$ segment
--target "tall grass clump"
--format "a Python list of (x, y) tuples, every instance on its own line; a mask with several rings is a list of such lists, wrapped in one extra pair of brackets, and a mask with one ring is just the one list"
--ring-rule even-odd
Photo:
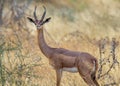
[(36, 60), (31, 59), (34, 57), (37, 57), (33, 54), (32, 56), (31, 54), (27, 49), (25, 50), (21, 40), (19, 37), (19, 35), (17, 34), (12, 35), (11, 37), (13, 37), (13, 41), (12, 39), (6, 39), (9, 38), (5, 36), (6, 35), (2, 35), (4, 34), (0, 35), (0, 85), (3, 86), (28, 86), (28, 85), (30, 86), (36, 84), (32, 82), (30, 82), (32, 79), (39, 78), (39, 76), (35, 75), (34, 71), (34, 67), (42, 65), (39, 62), (41, 58), (40, 57)]

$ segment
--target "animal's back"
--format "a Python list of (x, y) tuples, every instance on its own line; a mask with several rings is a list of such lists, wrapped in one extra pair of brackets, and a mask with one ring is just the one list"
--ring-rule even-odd
[(77, 57), (79, 56), (81, 52), (73, 51), (61, 48), (56, 48), (55, 51), (56, 53), (61, 54), (68, 56)]

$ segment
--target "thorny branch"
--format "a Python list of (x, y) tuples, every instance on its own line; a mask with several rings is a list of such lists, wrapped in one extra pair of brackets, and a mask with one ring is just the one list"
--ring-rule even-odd
[[(104, 57), (106, 52), (105, 47), (106, 49), (106, 43), (107, 45), (106, 39), (103, 39), (99, 41), (99, 54), (100, 52), (99, 66), (100, 66), (98, 72), (98, 79), (99, 79), (105, 76), (109, 75), (109, 73), (115, 66), (115, 64), (118, 64), (119, 66), (119, 63), (116, 56), (116, 49), (119, 43), (118, 44), (118, 40), (117, 42), (115, 38), (112, 38), (112, 41), (110, 43), (110, 48), (111, 46), (110, 50), (110, 54), (106, 57)], [(104, 73), (103, 72), (103, 67), (106, 66), (107, 63), (111, 64), (108, 70)], [(112, 58), (112, 61), (109, 59)], [(107, 84), (106, 86), (108, 86)]]

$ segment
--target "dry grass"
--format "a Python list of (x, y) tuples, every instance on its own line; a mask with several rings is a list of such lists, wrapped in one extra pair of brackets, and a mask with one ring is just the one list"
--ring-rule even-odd
[[(52, 20), (47, 24), (45, 26), (46, 29), (44, 31), (47, 43), (51, 46), (56, 47), (61, 47), (66, 48), (70, 50), (81, 51), (88, 52), (93, 55), (99, 60), (99, 51), (98, 47), (97, 42), (99, 39), (107, 37), (111, 41), (111, 37), (115, 37), (117, 41), (120, 41), (120, 34), (119, 36), (120, 30), (120, 1), (118, 0), (67, 0), (66, 1), (62, 0), (58, 3), (57, 0), (53, 0), (56, 2), (44, 3), (47, 9), (47, 17), (51, 16)], [(48, 61), (40, 51), (38, 47), (36, 34), (36, 29), (34, 25), (30, 23), (26, 20), (27, 22), (27, 29), (29, 29), (30, 33), (20, 33), (19, 31), (18, 35), (20, 35), (22, 42), (23, 48), (23, 53), (27, 52), (28, 49), (29, 53), (29, 54), (33, 54), (34, 51), (35, 56), (30, 56), (29, 60), (28, 58), (25, 59), (25, 63), (29, 63), (33, 61), (37, 56), (39, 57), (40, 55), (41, 59), (39, 62), (42, 65), (38, 67), (38, 66), (32, 69), (34, 72), (39, 78), (32, 78), (28, 81), (32, 83), (33, 84), (28, 84), (24, 86), (55, 86), (56, 82), (56, 76), (55, 72), (51, 66), (50, 66)], [(61, 86), (86, 86), (86, 85), (78, 73), (74, 74), (66, 72), (64, 72), (62, 77)], [(120, 84), (120, 77), (119, 73), (120, 70), (118, 66), (114, 67), (116, 68), (110, 71), (110, 75), (114, 77), (111, 78), (118, 84), (114, 85), (109, 85), (112, 86), (119, 86)], [(11, 36), (12, 32), (11, 28), (6, 30), (3, 28), (6, 32), (2, 31), (1, 32), (3, 35), (5, 32), (7, 38), (12, 40), (13, 36)], [(103, 86), (111, 80), (112, 81), (109, 77), (105, 77), (98, 80), (99, 83)], [(31, 5), (29, 9), (26, 13), (26, 17), (28, 16), (32, 16), (32, 12), (34, 8), (34, 5)], [(38, 5), (43, 5), (40, 3), (34, 3), (39, 7), (37, 8), (39, 11), (37, 12), (38, 16), (40, 16), (43, 10), (40, 10), (42, 7)], [(118, 59), (118, 61), (120, 61), (120, 57), (119, 59), (120, 53), (120, 46), (118, 46), (116, 50), (116, 55)], [(106, 48), (107, 53), (111, 52), (110, 51), (110, 47), (108, 44)], [(105, 71), (109, 68), (109, 64), (103, 68), (103, 72)], [(26, 40), (27, 37), (24, 36), (28, 35), (30, 40)], [(108, 57), (108, 54), (104, 55)]]

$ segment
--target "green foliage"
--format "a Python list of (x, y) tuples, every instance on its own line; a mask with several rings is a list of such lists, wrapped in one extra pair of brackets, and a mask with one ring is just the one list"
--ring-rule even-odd
[(60, 9), (60, 13), (56, 15), (62, 17), (63, 19), (71, 22), (74, 22), (75, 18), (74, 13), (75, 15), (75, 11), (74, 10), (67, 7), (64, 7)]
[(118, 1), (120, 4), (120, 0), (115, 0)]
[(70, 0), (72, 3), (78, 1), (76, 0)]
[(87, 3), (85, 1), (81, 1), (81, 3), (80, 3), (78, 8), (81, 12), (82, 11), (88, 7)]

